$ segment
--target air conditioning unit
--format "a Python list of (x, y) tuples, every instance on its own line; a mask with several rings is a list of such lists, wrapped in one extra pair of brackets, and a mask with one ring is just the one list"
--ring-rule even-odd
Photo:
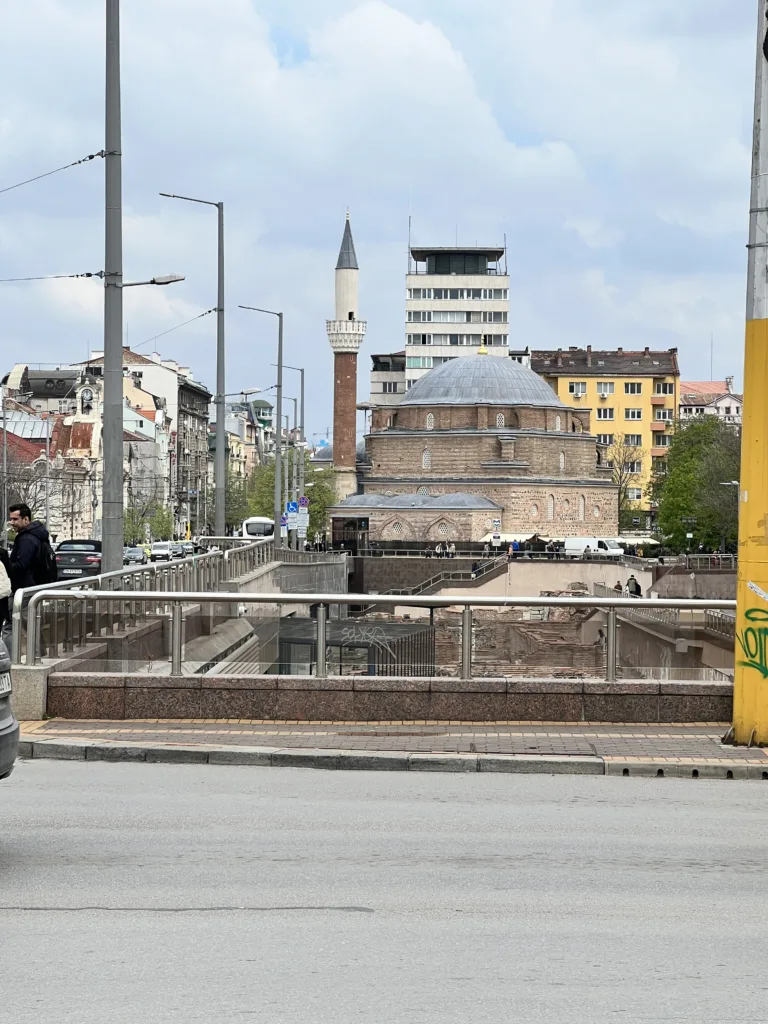
[(603, 393), (599, 394), (600, 401), (606, 401), (608, 396), (607, 394)]

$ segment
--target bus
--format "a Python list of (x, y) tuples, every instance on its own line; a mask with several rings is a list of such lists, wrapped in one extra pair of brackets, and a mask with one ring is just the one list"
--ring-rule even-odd
[(274, 536), (274, 523), (273, 519), (263, 517), (255, 516), (250, 517), (243, 521), (240, 533), (241, 537), (256, 539)]

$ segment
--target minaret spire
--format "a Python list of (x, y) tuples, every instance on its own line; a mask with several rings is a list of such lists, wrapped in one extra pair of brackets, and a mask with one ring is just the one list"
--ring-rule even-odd
[(327, 321), (327, 334), (334, 356), (334, 411), (333, 466), (336, 477), (337, 498), (341, 500), (357, 492), (356, 459), (356, 412), (357, 354), (365, 336), (366, 322), (358, 319), (358, 286), (359, 268), (347, 209), (343, 235), (335, 272), (335, 319)]

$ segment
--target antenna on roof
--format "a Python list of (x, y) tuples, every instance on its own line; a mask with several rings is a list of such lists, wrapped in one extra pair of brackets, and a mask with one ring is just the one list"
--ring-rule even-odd
[(407, 273), (410, 273), (411, 245), (411, 225), (412, 221), (411, 214), (409, 211), (408, 224), (408, 233), (407, 256)]
[(504, 273), (506, 276), (508, 272), (507, 257), (507, 244), (506, 233), (505, 231), (503, 236), (504, 242)]

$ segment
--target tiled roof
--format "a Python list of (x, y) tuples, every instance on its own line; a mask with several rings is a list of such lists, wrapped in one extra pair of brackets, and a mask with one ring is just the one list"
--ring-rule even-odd
[(691, 381), (681, 382), (679, 386), (680, 394), (713, 395), (728, 393), (728, 384), (724, 381)]
[(679, 376), (677, 349), (658, 351), (647, 349), (636, 351), (619, 349), (607, 351), (593, 350), (589, 345), (586, 349), (574, 348), (544, 351), (540, 350), (531, 352), (531, 368), (537, 373), (544, 376), (570, 376), (577, 373), (587, 376)]

